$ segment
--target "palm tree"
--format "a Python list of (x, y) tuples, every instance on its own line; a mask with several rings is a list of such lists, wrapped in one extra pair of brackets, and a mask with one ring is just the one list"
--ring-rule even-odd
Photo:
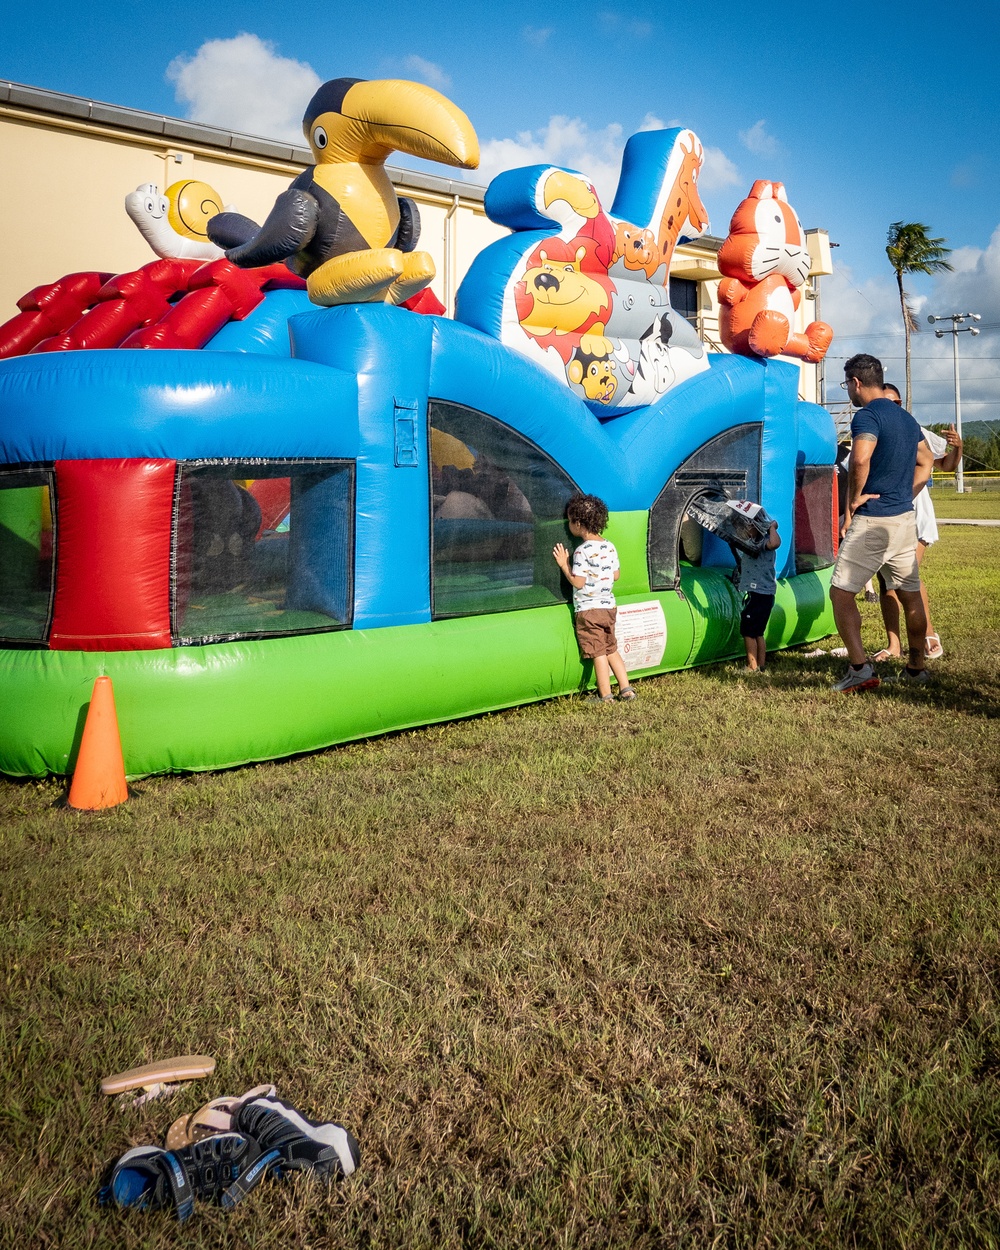
[(903, 286), (903, 275), (915, 273), (933, 274), (953, 269), (945, 258), (952, 250), (944, 246), (946, 239), (928, 237), (929, 226), (918, 223), (895, 222), (890, 226), (887, 237), (886, 254), (896, 274), (905, 336), (905, 408), (911, 411), (911, 378), (910, 333), (920, 329)]

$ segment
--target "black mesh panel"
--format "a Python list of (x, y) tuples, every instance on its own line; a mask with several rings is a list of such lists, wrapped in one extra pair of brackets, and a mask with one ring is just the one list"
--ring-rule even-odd
[(306, 633), (347, 627), (351, 620), (353, 561), (354, 463), (335, 461), (240, 462), (179, 464), (175, 525), (172, 597), (174, 639), (181, 644), (202, 643), (243, 637)]
[(534, 444), (493, 418), (459, 405), (433, 401), (428, 406), (430, 427), (432, 492), (432, 600), (434, 617), (470, 615), (566, 602), (566, 591), (551, 553), (555, 542), (571, 543), (565, 520), (565, 505), (577, 488), (570, 478)]
[(54, 576), (54, 545), (52, 527), (53, 473), (44, 468), (0, 472), (0, 642), (42, 645), (47, 641), (51, 616)]
[(836, 559), (835, 530), (838, 520), (836, 465), (807, 465), (798, 467), (795, 503), (795, 557), (797, 574), (832, 566)]

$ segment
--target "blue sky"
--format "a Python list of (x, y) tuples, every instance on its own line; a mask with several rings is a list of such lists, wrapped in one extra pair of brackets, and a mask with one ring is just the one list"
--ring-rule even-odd
[[(979, 339), (962, 336), (964, 416), (1000, 418), (1000, 238), (990, 245), (1000, 220), (1000, 133), (995, 63), (1000, 31), (1000, 5), (974, 6), (961, 18), (940, 3), (801, 4), (774, 0), (764, 7), (724, 0), (703, 9), (604, 5), (428, 2), (356, 4), (302, 0), (291, 10), (253, 0), (207, 6), (37, 0), (7, 12), (0, 75), (27, 84), (259, 133), (294, 135), (303, 106), (316, 82), (335, 77), (411, 77), (438, 87), (468, 113), (480, 136), (488, 169), (547, 160), (581, 169), (611, 192), (623, 141), (642, 125), (683, 123), (696, 131), (709, 153), (702, 186), (715, 234), (726, 235), (730, 213), (758, 176), (782, 180), (805, 226), (825, 226), (836, 243), (837, 275), (824, 281), (823, 312), (839, 334), (830, 357), (830, 374), (839, 378), (839, 356), (861, 349), (884, 355), (889, 376), (902, 378), (902, 345), (894, 282), (883, 251), (888, 223), (899, 219), (924, 221), (956, 250), (956, 274), (911, 284), (920, 312), (981, 311), (985, 330)], [(948, 419), (951, 347), (925, 332), (915, 341), (915, 413), (927, 421)]]

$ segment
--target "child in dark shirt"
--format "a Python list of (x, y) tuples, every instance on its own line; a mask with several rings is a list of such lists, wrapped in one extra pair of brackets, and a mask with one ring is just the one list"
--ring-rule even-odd
[(745, 643), (747, 673), (764, 673), (766, 664), (766, 645), (764, 635), (775, 600), (776, 587), (775, 552), (781, 544), (776, 521), (771, 520), (764, 546), (759, 555), (751, 556), (742, 552), (736, 552), (738, 572), (737, 590), (745, 596), (740, 619), (740, 631)]

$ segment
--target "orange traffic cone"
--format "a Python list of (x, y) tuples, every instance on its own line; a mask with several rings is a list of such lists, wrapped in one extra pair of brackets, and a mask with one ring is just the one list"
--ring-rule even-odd
[(84, 810), (96, 810), (113, 807), (127, 800), (128, 794), (111, 678), (102, 675), (95, 681), (68, 798), (68, 806)]

